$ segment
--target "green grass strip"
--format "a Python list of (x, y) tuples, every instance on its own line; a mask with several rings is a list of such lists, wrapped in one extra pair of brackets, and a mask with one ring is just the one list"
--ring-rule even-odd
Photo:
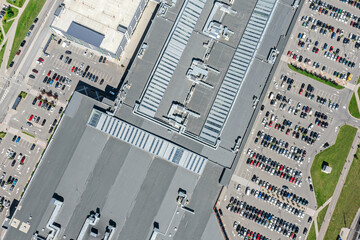
[[(329, 147), (316, 155), (313, 163), (311, 169), (311, 174), (316, 197), (318, 206), (321, 206), (332, 196), (339, 178), (345, 162), (353, 142), (357, 129), (357, 128), (347, 125), (345, 125), (340, 128), (335, 144)], [(321, 167), (323, 162), (324, 161), (328, 162), (333, 171), (329, 175), (321, 171)]]
[(10, 21), (3, 22), (3, 26), (5, 33), (6, 35), (14, 22), (14, 20), (10, 20)]
[(314, 222), (313, 222), (310, 229), (307, 239), (308, 240), (316, 240), (316, 234), (315, 229)]
[(339, 89), (344, 89), (344, 87), (340, 85), (336, 84), (338, 83), (333, 83), (329, 81), (327, 81), (310, 73), (305, 71), (306, 70), (298, 69), (294, 66), (290, 64), (288, 64), (288, 67), (292, 70), (310, 78), (311, 78), (315, 80), (323, 83), (334, 88)]
[(6, 47), (7, 42), (5, 42), (5, 43), (2, 47), (0, 51), (0, 68), (3, 61), (4, 54)]
[(25, 39), (26, 35), (28, 32), (30, 27), (33, 23), (34, 20), (40, 12), (46, 0), (29, 0), (29, 1), (24, 11), (20, 16), (16, 30), (14, 41), (12, 47), (7, 65), (9, 68), (9, 65), (13, 60), (16, 54), (16, 53), (20, 47), (21, 42)]
[(22, 133), (34, 138), (36, 137), (34, 135), (24, 131), (22, 131)]
[(356, 118), (360, 118), (360, 114), (357, 103), (355, 93), (353, 93), (353, 94), (350, 101), (348, 108), (351, 115)]
[(322, 209), (319, 213), (317, 217), (318, 229), (320, 229), (323, 221), (324, 219), (329, 205), (328, 205)]
[(334, 211), (331, 219), (324, 239), (327, 240), (336, 239), (342, 227), (350, 228), (351, 225), (360, 206), (360, 180), (359, 176), (360, 168), (360, 148), (358, 148), (345, 182)]

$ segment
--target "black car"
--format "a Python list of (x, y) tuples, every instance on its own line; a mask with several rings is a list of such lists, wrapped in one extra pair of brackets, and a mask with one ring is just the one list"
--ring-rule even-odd
[(43, 83), (46, 83), (48, 79), (48, 76), (45, 76), (44, 80), (43, 78)]
[(70, 64), (72, 61), (71, 57), (67, 63)]
[(62, 39), (59, 39), (57, 43), (60, 44), (62, 41)]
[(57, 119), (54, 120), (52, 125), (55, 126), (57, 122)]
[(11, 164), (12, 167), (16, 164), (16, 160), (13, 160), (13, 162)]
[(68, 50), (64, 52), (66, 53), (64, 54), (69, 54), (69, 56), (72, 52)]
[(103, 58), (103, 63), (107, 62), (106, 61), (106, 57)]
[(22, 47), (24, 47), (25, 43), (26, 45), (26, 40), (23, 40), (20, 45)]
[(12, 61), (9, 65), (9, 67), (13, 67), (14, 63), (14, 61)]
[(86, 73), (89, 69), (89, 65), (87, 65), (86, 69), (85, 67), (85, 71)]
[(29, 29), (32, 30), (34, 29), (35, 25), (33, 25), (35, 24), (31, 25)]
[(41, 124), (41, 126), (44, 126), (46, 122), (46, 119), (44, 119)]
[(34, 75), (30, 74), (29, 77), (30, 78), (34, 79), (36, 77)]
[(32, 105), (35, 105), (37, 101), (37, 99), (35, 97), (32, 103)]
[(103, 58), (103, 56), (100, 56), (99, 61), (100, 62), (102, 62)]
[(49, 132), (50, 134), (53, 130), (53, 126), (51, 126), (49, 130)]
[(17, 135), (14, 135), (14, 138), (13, 136), (12, 140), (14, 143), (17, 137)]
[(101, 79), (100, 83), (98, 84), (102, 85), (104, 81), (104, 79)]
[(59, 59), (60, 60), (64, 59), (63, 58), (63, 55), (61, 55)]
[(57, 76), (57, 73), (54, 73), (53, 78), (52, 76), (53, 81)]
[(34, 23), (37, 23), (38, 19), (39, 18), (35, 18)]
[(31, 145), (30, 150), (33, 150), (34, 149), (36, 145), (34, 144), (32, 144), (32, 147)]
[(59, 114), (63, 111), (63, 107), (60, 107), (58, 114), (59, 112)]

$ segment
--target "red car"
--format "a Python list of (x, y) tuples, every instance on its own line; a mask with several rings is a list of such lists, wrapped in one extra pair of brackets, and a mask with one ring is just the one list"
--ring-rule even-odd
[(25, 157), (26, 156), (23, 156), (20, 162), (21, 165), (24, 165)]
[(289, 57), (291, 55), (291, 51), (289, 50), (287, 54)]
[(38, 106), (40, 107), (42, 105), (42, 101), (39, 101)]
[(73, 72), (75, 68), (75, 66), (73, 66), (71, 70), (71, 72)]
[(52, 71), (50, 69), (47, 75), (48, 76), (50, 76)]
[(302, 94), (303, 90), (304, 89), (300, 89), (299, 94), (300, 96)]
[(61, 75), (57, 75), (56, 80), (57, 82), (59, 80), (60, 76)]
[(269, 127), (271, 127), (273, 123), (271, 120), (269, 123)]
[(286, 132), (286, 135), (289, 135), (290, 131), (290, 130), (289, 128)]
[(329, 50), (330, 51), (332, 51), (334, 49), (332, 45)]
[(44, 59), (40, 57), (41, 58), (38, 58), (39, 63), (40, 62), (43, 62), (44, 60)]
[(37, 73), (38, 73), (38, 70), (36, 69), (32, 69), (32, 72)]
[(18, 50), (16, 54), (16, 55), (20, 55), (21, 51), (22, 50)]
[(315, 53), (317, 54), (319, 52), (319, 48), (317, 48)]
[(279, 124), (276, 124), (275, 127), (275, 129), (278, 129), (279, 128)]
[(30, 115), (30, 118), (29, 116), (28, 121), (31, 121), (33, 119), (34, 115)]

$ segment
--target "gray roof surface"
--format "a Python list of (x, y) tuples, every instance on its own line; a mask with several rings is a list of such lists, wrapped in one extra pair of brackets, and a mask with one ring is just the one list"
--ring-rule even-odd
[(259, 0), (256, 5), (249, 20), (232, 60), (211, 108), (199, 137), (213, 145), (216, 144), (220, 136), (225, 123), (232, 108), (235, 100), (238, 95), (239, 90), (251, 64), (252, 63), (258, 47), (263, 37), (264, 32), (272, 15), (273, 10), (277, 2), (276, 0)]
[(101, 47), (100, 46), (102, 42), (105, 37), (106, 36), (102, 34), (80, 24), (73, 21), (70, 25), (67, 31), (67, 35), (68, 34), (92, 45), (97, 47)]
[(139, 111), (147, 115), (154, 117), (155, 114), (165, 92), (182, 55), (203, 8), (206, 3), (202, 0), (187, 0), (184, 4), (183, 8), (178, 17), (169, 36), (160, 56), (157, 61), (155, 69), (153, 71), (147, 87), (141, 100)]
[[(69, 116), (66, 111), (23, 199), (20, 203), (21, 210), (16, 212), (14, 217), (22, 222), (28, 221), (31, 215), (30, 229), (26, 235), (17, 229), (10, 227), (5, 237), (6, 240), (21, 239), (30, 239), (32, 234), (38, 230), (40, 235), (47, 233), (40, 230), (47, 224), (52, 207), (49, 203), (54, 192), (64, 198), (64, 203), (55, 221), (61, 225), (60, 237), (66, 235), (68, 239), (76, 239), (87, 216), (98, 208), (101, 216), (99, 223), (95, 226), (102, 235), (110, 220), (116, 223), (114, 239), (148, 239), (151, 233), (154, 221), (159, 223), (160, 231), (166, 232), (170, 224), (175, 225), (178, 229), (173, 239), (182, 239), (183, 233), (192, 236), (202, 236), (216, 200), (220, 187), (218, 180), (221, 173), (221, 168), (211, 163), (207, 164), (201, 176), (137, 148), (132, 146), (86, 124), (96, 101), (75, 93), (69, 105)], [(189, 207), (195, 210), (194, 215), (181, 210), (177, 218), (172, 218), (177, 208), (176, 199), (178, 188), (186, 189), (190, 202)], [(205, 222), (199, 225), (200, 220)], [(185, 238), (189, 239), (201, 239), (199, 238)]]
[(172, 143), (151, 133), (126, 122), (95, 109), (94, 108), (89, 119), (88, 124), (103, 132), (107, 133), (114, 137), (119, 139), (136, 147), (150, 153), (183, 167), (191, 171), (200, 175), (205, 167), (207, 160), (206, 158)]

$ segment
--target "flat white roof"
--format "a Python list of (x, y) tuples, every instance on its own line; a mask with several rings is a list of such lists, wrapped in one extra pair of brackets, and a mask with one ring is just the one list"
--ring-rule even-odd
[(72, 22), (75, 22), (102, 34), (105, 36), (100, 46), (102, 48), (115, 53), (123, 37), (123, 33), (117, 31), (118, 24), (127, 28), (129, 25), (141, 0), (64, 0), (65, 7), (63, 12), (59, 16), (54, 19), (53, 26), (65, 32), (68, 30)]

